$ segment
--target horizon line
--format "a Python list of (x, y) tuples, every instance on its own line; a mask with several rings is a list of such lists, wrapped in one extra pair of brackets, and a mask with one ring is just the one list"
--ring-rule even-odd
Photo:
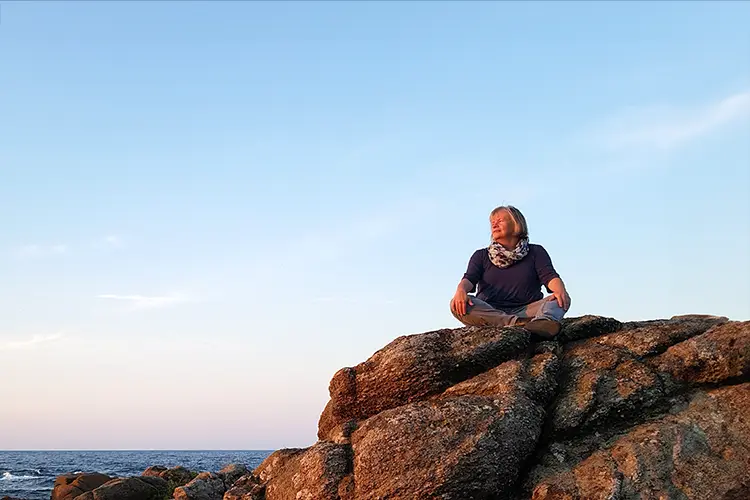
[(9, 452), (50, 452), (54, 451), (61, 452), (109, 452), (114, 451), (131, 452), (135, 451), (140, 452), (169, 451), (170, 452), (178, 451), (183, 452), (195, 452), (218, 451), (275, 451), (286, 448), (285, 447), (279, 448), (268, 449), (236, 448), (197, 449), (160, 448), (145, 449), (137, 448), (97, 449), (92, 448), (80, 449), (57, 449), (53, 448), (47, 449), (0, 449), (0, 453)]

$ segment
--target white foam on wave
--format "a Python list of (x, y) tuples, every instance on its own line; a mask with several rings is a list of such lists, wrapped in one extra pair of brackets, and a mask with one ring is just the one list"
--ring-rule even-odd
[(24, 480), (33, 479), (37, 479), (38, 477), (39, 476), (19, 475), (14, 475), (7, 471), (3, 473), (2, 477), (0, 477), (0, 481)]

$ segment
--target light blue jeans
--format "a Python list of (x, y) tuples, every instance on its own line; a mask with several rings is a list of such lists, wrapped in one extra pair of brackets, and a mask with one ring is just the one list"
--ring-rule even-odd
[(453, 316), (466, 326), (511, 326), (519, 322), (525, 323), (529, 319), (547, 319), (560, 322), (566, 313), (559, 305), (554, 297), (550, 295), (540, 300), (518, 308), (503, 310), (496, 309), (489, 304), (473, 296), (468, 296), (473, 305), (466, 304), (467, 312), (464, 316), (458, 316), (451, 310)]

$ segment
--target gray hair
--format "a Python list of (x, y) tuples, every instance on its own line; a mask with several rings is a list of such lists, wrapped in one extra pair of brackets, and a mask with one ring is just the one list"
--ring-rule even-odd
[(525, 218), (519, 209), (511, 205), (506, 205), (502, 206), (499, 206), (492, 210), (490, 214), (490, 218), (502, 211), (506, 211), (514, 222), (515, 230), (520, 238), (528, 238), (528, 226)]

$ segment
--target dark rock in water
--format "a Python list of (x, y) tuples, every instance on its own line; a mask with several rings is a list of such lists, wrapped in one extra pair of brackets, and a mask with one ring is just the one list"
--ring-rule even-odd
[(201, 472), (195, 478), (185, 485), (174, 489), (173, 498), (177, 500), (222, 500), (226, 490), (224, 482), (221, 476), (215, 473), (207, 472)]
[(237, 481), (242, 477), (250, 473), (246, 466), (242, 464), (231, 464), (226, 466), (216, 474), (223, 480), (226, 490), (230, 489), (234, 484)]
[(167, 481), (159, 477), (149, 476), (140, 476), (138, 477), (116, 478), (100, 486), (77, 497), (77, 500), (162, 500), (167, 497), (168, 493)]
[(144, 477), (121, 477), (110, 481), (75, 498), (78, 500), (161, 500), (167, 497), (168, 491), (167, 482), (160, 477), (146, 476)]
[(162, 473), (167, 471), (169, 468), (162, 466), (155, 465), (157, 466), (151, 466), (146, 469), (141, 475), (143, 476), (160, 477)]
[(189, 471), (189, 470), (181, 466), (174, 467), (169, 469), (159, 465), (149, 467), (142, 473), (142, 477), (159, 477), (163, 479), (167, 482), (168, 490), (168, 496), (171, 497), (175, 488), (182, 486), (188, 483), (197, 476), (197, 473)]
[(22, 499), (14, 497), (7, 496), (3, 496), (5, 497), (0, 498), (0, 500), (22, 500)]
[(106, 475), (97, 473), (80, 473), (78, 474), (67, 474), (59, 476), (55, 479), (51, 496), (51, 500), (72, 500), (77, 497), (102, 485), (111, 480), (112, 478)]

